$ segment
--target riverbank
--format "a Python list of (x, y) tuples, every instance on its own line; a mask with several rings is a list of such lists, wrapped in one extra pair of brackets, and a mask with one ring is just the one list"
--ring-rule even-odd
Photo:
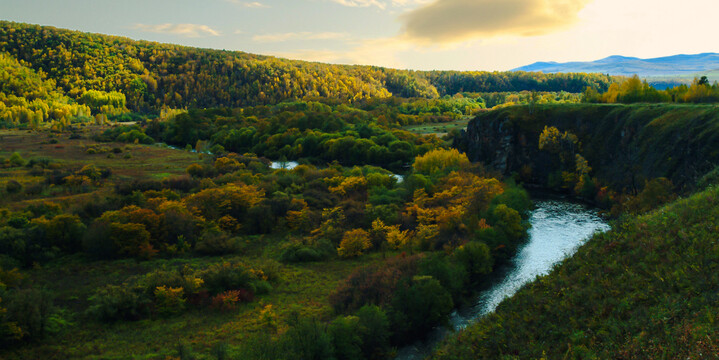
[(601, 358), (652, 359), (657, 358), (716, 359), (719, 352), (719, 339), (716, 335), (719, 321), (719, 303), (716, 291), (719, 285), (719, 245), (716, 241), (719, 221), (719, 188), (711, 187), (705, 191), (673, 203), (645, 215), (634, 218), (605, 233), (595, 236), (572, 257), (501, 304), (495, 312), (453, 336), (435, 351), (433, 359), (511, 358)]
[(523, 286), (536, 278), (549, 272), (553, 266), (570, 256), (596, 231), (606, 231), (610, 227), (598, 215), (596, 210), (581, 204), (556, 198), (540, 198), (535, 201), (535, 207), (529, 219), (531, 226), (528, 235), (528, 241), (509, 262), (495, 271), (487, 283), (478, 290), (473, 302), (453, 311), (449, 326), (434, 329), (428, 336), (426, 341), (416, 343), (401, 349), (398, 353), (397, 360), (409, 360), (422, 359), (429, 355), (435, 345), (455, 330), (463, 329), (494, 310), (505, 298), (510, 297)]

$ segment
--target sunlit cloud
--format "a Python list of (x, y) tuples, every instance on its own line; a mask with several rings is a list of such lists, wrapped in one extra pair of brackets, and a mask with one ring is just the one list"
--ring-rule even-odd
[(387, 5), (383, 2), (378, 0), (331, 0), (334, 2), (344, 6), (353, 7), (365, 7), (376, 6), (380, 8), (380, 9), (384, 9)]
[(577, 21), (577, 13), (593, 0), (439, 0), (401, 15), (400, 19), (403, 24), (402, 35), (414, 41), (429, 43), (449, 43), (481, 38), (501, 36), (532, 36), (543, 35), (565, 29)]
[(397, 56), (398, 52), (409, 50), (413, 46), (409, 43), (395, 38), (378, 38), (376, 39), (366, 39), (353, 42), (351, 48), (347, 50), (315, 49), (302, 49), (298, 50), (272, 53), (274, 55), (286, 58), (329, 63), (357, 65), (377, 65), (397, 68), (402, 67), (402, 63)]
[(254, 1), (253, 2), (237, 0), (224, 0), (227, 2), (242, 6), (248, 8), (269, 8), (270, 6), (266, 4), (260, 2)]
[(219, 31), (213, 29), (206, 25), (196, 24), (178, 24), (167, 23), (163, 24), (158, 24), (154, 25), (144, 24), (135, 24), (134, 28), (142, 31), (156, 33), (177, 35), (180, 36), (192, 38), (196, 38), (206, 36), (219, 36), (221, 35)]
[(406, 7), (418, 5), (425, 4), (432, 2), (434, 0), (330, 0), (341, 5), (352, 7), (368, 7), (375, 6), (381, 9), (385, 9), (389, 6), (396, 7)]
[(313, 33), (315, 32), (289, 32), (287, 33), (281, 33), (257, 35), (253, 36), (252, 40), (256, 42), (268, 43), (273, 42), (297, 41), (308, 40), (330, 40), (345, 39), (349, 36), (347, 33), (327, 32)]

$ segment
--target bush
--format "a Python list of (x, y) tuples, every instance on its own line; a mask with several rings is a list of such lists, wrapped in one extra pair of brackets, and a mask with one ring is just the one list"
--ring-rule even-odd
[(18, 193), (23, 189), (22, 185), (18, 182), (14, 180), (9, 180), (5, 187), (7, 193), (12, 194)]
[(27, 186), (26, 186), (25, 190), (25, 194), (30, 196), (42, 194), (44, 187), (41, 183), (35, 183)]
[(402, 344), (409, 343), (427, 334), (434, 326), (446, 323), (449, 315), (453, 308), (452, 296), (440, 285), (439, 281), (428, 276), (418, 276), (411, 280), (411, 285), (406, 285), (397, 290), (396, 294), (391, 303), (390, 315), (396, 344)]
[(446, 174), (452, 171), (457, 171), (465, 169), (469, 167), (470, 163), (466, 155), (461, 153), (455, 149), (451, 149), (447, 150), (443, 149), (436, 149), (438, 150), (433, 150), (421, 156), (416, 157), (413, 167), (416, 172), (419, 173), (432, 176), (442, 174)]
[(98, 289), (94, 295), (90, 297), (90, 301), (91, 305), (88, 310), (88, 314), (102, 321), (110, 322), (120, 320), (136, 321), (148, 317), (150, 313), (151, 303), (150, 299), (144, 295), (142, 291), (138, 288), (131, 288), (126, 285), (121, 286), (109, 285), (103, 288)]
[(214, 177), (217, 173), (216, 169), (213, 166), (201, 164), (196, 164), (196, 163), (188, 166), (186, 169), (187, 174), (195, 178), (207, 178)]
[(9, 159), (9, 160), (11, 167), (20, 167), (25, 166), (26, 162), (20, 155), (19, 153), (15, 152), (14, 152)]
[(355, 270), (348, 276), (330, 296), (330, 302), (336, 311), (340, 312), (356, 310), (367, 304), (384, 305), (389, 303), (401, 281), (416, 275), (421, 255), (403, 256), (387, 259), (383, 263), (372, 266), (362, 267)]
[(13, 290), (6, 293), (7, 309), (8, 319), (15, 324), (20, 330), (22, 340), (32, 340), (41, 338), (45, 335), (50, 318), (54, 312), (53, 301), (51, 295), (46, 290), (32, 289), (21, 289), (19, 290)]
[(62, 214), (54, 217), (45, 223), (45, 235), (48, 239), (48, 243), (55, 245), (65, 251), (71, 252), (75, 252), (81, 249), (81, 240), (85, 232), (86, 227), (77, 215)]
[(33, 168), (37, 166), (38, 167), (42, 169), (46, 169), (50, 168), (51, 164), (53, 164), (53, 159), (46, 157), (34, 157), (29, 160), (25, 166), (28, 167)]
[(231, 237), (231, 235), (216, 228), (211, 228), (204, 231), (197, 241), (195, 248), (197, 252), (208, 255), (218, 255), (231, 254), (239, 252), (241, 247), (241, 241), (239, 237)]
[(354, 316), (340, 316), (329, 324), (327, 333), (331, 337), (335, 356), (337, 360), (360, 360), (364, 359), (362, 352), (362, 339), (360, 336), (359, 318)]
[(330, 336), (325, 332), (321, 324), (315, 319), (301, 319), (291, 321), (291, 326), (283, 336), (282, 339), (283, 344), (286, 348), (287, 353), (293, 358), (307, 360), (318, 360), (333, 359), (333, 350)]
[(245, 232), (249, 234), (269, 234), (277, 225), (276, 220), (271, 207), (263, 202), (248, 209), (244, 222), (246, 226)]
[(335, 251), (333, 245), (327, 240), (322, 239), (313, 244), (309, 245), (298, 243), (293, 243), (284, 248), (280, 256), (280, 261), (287, 263), (294, 263), (307, 262), (320, 261), (331, 257)]
[(111, 259), (116, 257), (118, 253), (118, 247), (110, 235), (111, 231), (110, 224), (103, 221), (95, 221), (90, 225), (82, 239), (82, 246), (84, 251), (94, 257), (101, 259)]
[(185, 308), (186, 299), (184, 297), (184, 290), (181, 286), (176, 288), (163, 286), (157, 286), (154, 291), (154, 301), (158, 315), (167, 316), (181, 313)]
[(273, 360), (288, 359), (288, 353), (281, 343), (273, 339), (272, 337), (265, 333), (260, 333), (252, 335), (241, 343), (236, 359), (251, 360)]
[(268, 281), (263, 280), (259, 280), (255, 282), (254, 283), (255, 289), (255, 294), (262, 295), (262, 294), (266, 294), (272, 291), (273, 287), (272, 286)]
[(0, 227), (0, 254), (5, 254), (21, 262), (28, 262), (27, 259), (28, 252), (27, 237), (24, 230), (10, 226)]
[(371, 248), (372, 244), (369, 238), (369, 234), (364, 229), (355, 229), (346, 232), (343, 236), (340, 246), (337, 250), (339, 256), (345, 258), (360, 256), (366, 250)]
[(245, 302), (251, 302), (254, 298), (254, 294), (247, 290), (242, 289), (240, 290), (229, 290), (216, 295), (212, 299), (211, 306), (216, 309), (223, 311), (230, 311), (235, 310), (240, 303)]
[[(465, 292), (466, 286), (469, 280), (469, 274), (465, 268), (465, 264), (443, 254), (432, 254), (423, 259), (419, 265), (419, 274), (431, 277), (438, 280), (442, 286), (451, 294), (454, 301), (456, 302), (460, 300), (461, 295)], [(491, 272), (491, 258), (489, 269)], [(486, 253), (489, 253), (488, 248)]]
[(532, 208), (532, 202), (526, 190), (515, 185), (512, 185), (501, 194), (497, 195), (490, 204), (495, 206), (500, 204), (504, 204), (508, 207), (517, 211), (523, 219), (527, 219)]
[(389, 340), (391, 335), (390, 328), (390, 324), (386, 314), (381, 308), (375, 305), (365, 305), (357, 311), (355, 315), (359, 318), (358, 326), (359, 324), (358, 332), (361, 339), (361, 347), (364, 358), (371, 359), (383, 358), (389, 347)]
[(493, 265), (493, 259), (490, 253), (490, 250), (486, 244), (480, 242), (472, 241), (454, 250), (453, 258), (456, 263), (461, 264), (469, 275), (471, 279), (475, 280), (479, 279), (482, 275), (488, 274), (492, 271)]
[(247, 269), (244, 265), (236, 263), (225, 263), (212, 265), (207, 269), (201, 275), (210, 294), (218, 294), (228, 290), (239, 290), (243, 289), (255, 293), (256, 289), (255, 282), (257, 279), (255, 275)]
[(489, 209), (489, 213), (488, 220), (496, 234), (492, 239), (488, 239), (488, 245), (492, 250), (492, 254), (499, 263), (503, 262), (509, 259), (515, 252), (522, 239), (526, 238), (526, 228), (519, 213), (515, 210), (503, 204), (500, 204)]
[(183, 192), (190, 192), (191, 190), (199, 185), (198, 181), (187, 175), (166, 178), (162, 180), (162, 187)]

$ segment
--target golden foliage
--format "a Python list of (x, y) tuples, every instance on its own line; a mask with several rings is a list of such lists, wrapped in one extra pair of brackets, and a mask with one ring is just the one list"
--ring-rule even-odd
[(568, 132), (561, 133), (556, 127), (552, 126), (551, 127), (545, 126), (539, 137), (539, 149), (547, 151), (551, 153), (559, 153), (567, 148), (573, 150), (578, 143), (578, 139), (577, 136)]
[(331, 193), (342, 196), (346, 196), (355, 193), (359, 193), (367, 189), (367, 179), (362, 176), (352, 176), (348, 177), (337, 177), (329, 180), (333, 182), (337, 182), (337, 178), (340, 178), (338, 186), (330, 186), (329, 189)]
[(264, 190), (254, 185), (238, 184), (229, 184), (222, 187), (205, 189), (184, 199), (185, 204), (193, 213), (201, 215), (209, 219), (217, 219), (225, 215), (230, 215), (237, 219), (241, 217), (246, 211), (264, 199), (265, 194)]
[(372, 245), (367, 231), (360, 229), (355, 229), (345, 232), (345, 233), (340, 244), (340, 246), (337, 250), (339, 256), (345, 258), (360, 256), (364, 251), (369, 249)]
[(410, 236), (408, 230), (400, 231), (399, 226), (400, 225), (388, 226), (386, 236), (387, 242), (390, 248), (395, 249), (400, 249), (405, 247), (409, 244)]
[(452, 171), (458, 171), (466, 169), (471, 165), (466, 155), (455, 149), (437, 149), (415, 158), (415, 161), (413, 166), (415, 171), (423, 174), (430, 175)]
[(491, 199), (500, 194), (504, 191), (500, 182), (493, 178), (483, 178), (471, 173), (464, 173), (454, 172), (442, 179), (440, 187), (430, 198), (423, 189), (416, 190), (413, 202), (409, 204), (405, 210), (407, 214), (416, 218), (420, 224), (444, 224), (455, 223), (470, 209), (480, 211), (486, 209)]

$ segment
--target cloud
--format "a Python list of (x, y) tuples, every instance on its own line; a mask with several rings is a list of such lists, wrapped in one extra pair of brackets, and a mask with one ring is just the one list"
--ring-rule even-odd
[(365, 7), (376, 6), (383, 10), (386, 7), (386, 3), (376, 0), (331, 0), (334, 2), (344, 6), (353, 7)]
[(273, 34), (255, 35), (252, 39), (253, 41), (266, 43), (273, 42), (277, 42), (311, 40), (325, 40), (344, 39), (348, 37), (347, 33), (327, 32), (316, 33), (310, 32), (290, 32), (288, 33), (279, 33)]
[(166, 23), (164, 24), (151, 25), (145, 24), (136, 24), (134, 28), (142, 31), (165, 34), (169, 34), (193, 38), (196, 38), (206, 36), (220, 36), (220, 32), (213, 29), (206, 25), (194, 24), (176, 24)]
[(252, 2), (237, 0), (224, 0), (227, 2), (242, 6), (248, 8), (269, 8), (270, 6), (266, 4), (259, 2), (256, 1)]
[(375, 65), (398, 68), (403, 67), (402, 63), (397, 56), (398, 52), (407, 51), (413, 46), (410, 43), (394, 38), (382, 38), (358, 40), (350, 43), (352, 46), (349, 50), (311, 49), (303, 49), (291, 51), (278, 52), (274, 52), (273, 55), (286, 58), (337, 64), (364, 65)]
[(391, 6), (396, 7), (407, 7), (422, 4), (426, 4), (434, 0), (367, 0), (330, 0), (341, 5), (352, 7), (368, 7), (375, 6), (381, 9), (384, 9), (391, 5)]
[(548, 34), (568, 27), (576, 22), (578, 12), (593, 0), (436, 0), (436, 1), (401, 15), (400, 20), (403, 24), (402, 35), (411, 40), (428, 43), (446, 43), (459, 42), (475, 38), (503, 36), (532, 36)]

